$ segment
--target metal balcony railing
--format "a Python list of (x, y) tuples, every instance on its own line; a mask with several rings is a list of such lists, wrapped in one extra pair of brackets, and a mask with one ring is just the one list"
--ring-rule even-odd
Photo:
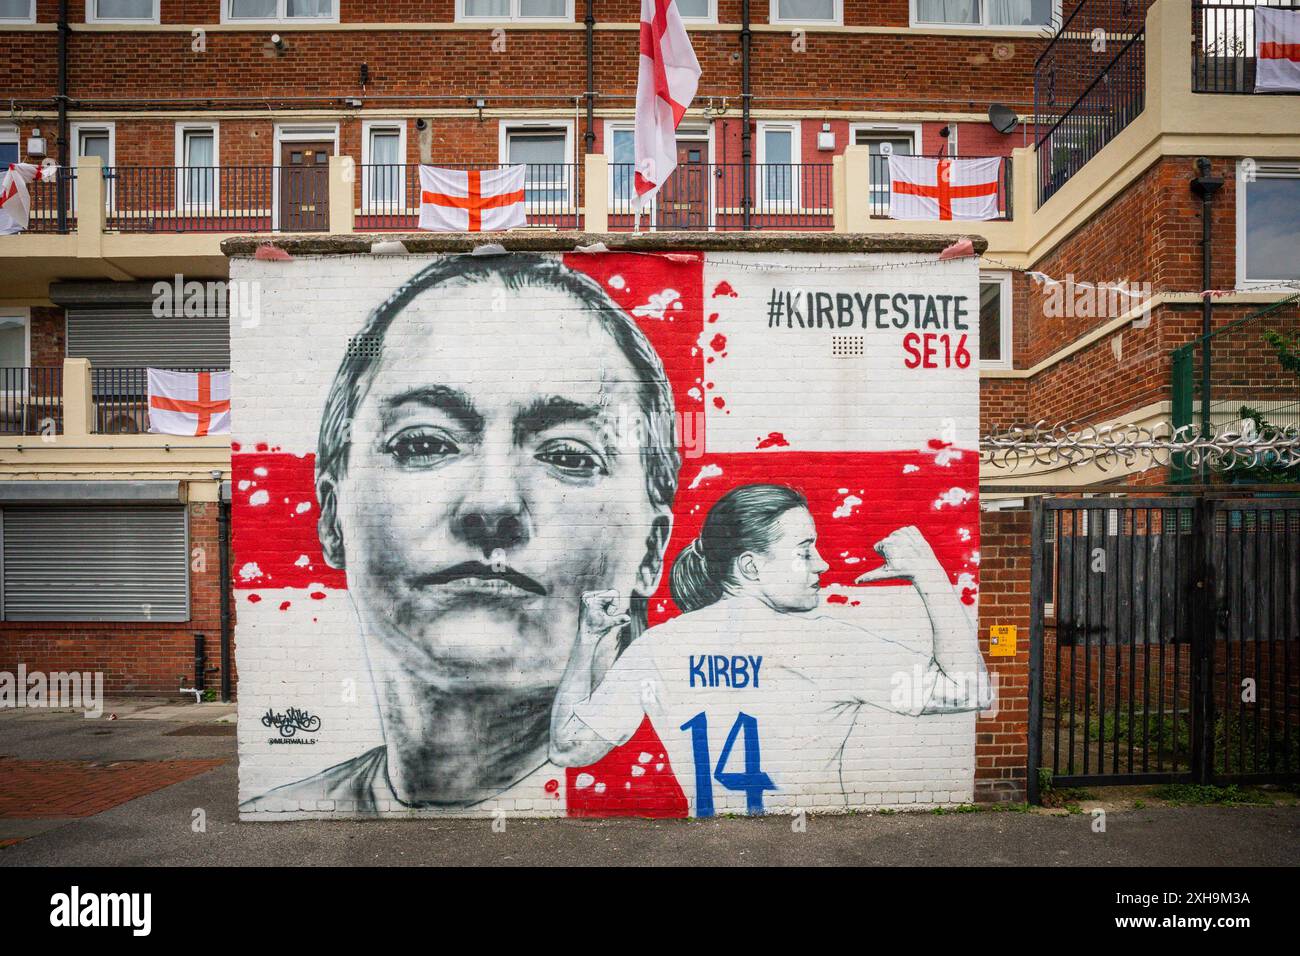
[[(741, 163), (680, 163), (641, 217), (640, 228), (647, 231), (690, 230), (816, 230), (833, 230), (832, 164), (754, 164), (748, 167)], [(611, 231), (628, 231), (634, 229), (634, 165), (629, 163), (610, 163), (610, 203), (608, 224)]]
[(106, 210), (105, 230), (142, 233), (320, 231), (328, 228), (328, 167), (226, 166), (202, 167), (151, 166), (117, 166), (104, 169)]
[(33, 182), (28, 187), (31, 202), (27, 232), (39, 234), (65, 234), (76, 232), (76, 220), (72, 210), (76, 179), (76, 168), (61, 167), (56, 178)]
[[(871, 159), (870, 182), (870, 210), (873, 218), (890, 218), (891, 181), (889, 170), (889, 157), (885, 155), (872, 155)], [(1012, 220), (1013, 171), (1012, 157), (1004, 155), (1000, 168), (997, 187), (998, 221)], [(963, 159), (992, 158), (969, 156), (953, 155), (942, 158), (958, 160)]]
[[(93, 366), (91, 370), (91, 385), (94, 414), (90, 427), (94, 434), (132, 434), (148, 432), (148, 388), (147, 367), (103, 367)], [(183, 372), (207, 372), (223, 371), (227, 369), (214, 367), (177, 367), (169, 370)]]
[[(355, 218), (355, 228), (359, 231), (414, 231), (418, 224), (421, 201), (421, 186), (418, 164), (362, 164), (357, 166), (358, 174), (354, 201), (359, 211)], [(525, 211), (528, 225), (559, 229), (580, 229), (582, 224), (580, 178), (580, 164), (556, 163), (552, 164), (526, 164), (525, 183)], [(437, 163), (431, 165), (457, 170), (501, 168), (507, 164)]]
[(1256, 68), (1255, 11), (1259, 6), (1300, 11), (1300, 5), (1288, 0), (1258, 0), (1254, 2), (1239, 0), (1192, 0), (1193, 48), (1193, 91), (1199, 93), (1253, 94)]
[(61, 434), (63, 420), (62, 391), (62, 367), (0, 367), (0, 434), (41, 436)]

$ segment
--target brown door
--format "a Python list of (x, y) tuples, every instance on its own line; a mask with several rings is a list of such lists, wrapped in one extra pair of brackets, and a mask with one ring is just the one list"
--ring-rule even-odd
[(328, 159), (334, 149), (331, 141), (314, 142), (287, 142), (281, 144), (280, 168), (279, 229), (286, 232), (327, 231), (329, 227), (328, 187)]
[(657, 226), (662, 229), (700, 230), (708, 228), (709, 168), (706, 159), (707, 142), (699, 141), (682, 141), (677, 144), (678, 165), (663, 187), (657, 199)]

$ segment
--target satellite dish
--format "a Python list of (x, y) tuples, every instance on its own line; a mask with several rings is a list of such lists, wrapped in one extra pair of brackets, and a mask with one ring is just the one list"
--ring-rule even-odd
[(1018, 124), (1018, 119), (1015, 111), (1004, 105), (995, 103), (991, 105), (988, 111), (989, 122), (997, 132), (1004, 134), (1011, 133)]

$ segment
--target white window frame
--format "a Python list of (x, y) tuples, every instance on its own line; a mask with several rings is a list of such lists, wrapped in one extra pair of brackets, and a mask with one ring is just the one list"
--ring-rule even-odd
[(927, 30), (970, 30), (1030, 34), (1037, 34), (1049, 27), (1055, 30), (1062, 22), (1062, 0), (1054, 0), (1051, 23), (1035, 25), (1010, 25), (988, 23), (988, 7), (985, 0), (980, 0), (980, 21), (972, 23), (951, 23), (944, 21), (926, 21), (917, 19), (917, 0), (909, 0), (909, 23), (912, 28)]
[(14, 125), (5, 124), (0, 126), (0, 143), (13, 143), (17, 148), (17, 157), (18, 161), (22, 161), (23, 155), (20, 133), (18, 127)]
[(96, 8), (97, 0), (86, 0), (86, 12), (85, 19), (86, 23), (142, 24), (160, 24), (160, 0), (152, 0), (152, 12), (149, 18), (101, 18), (96, 16)]
[[(397, 187), (402, 207), (398, 212), (408, 212), (405, 208), (406, 187), (407, 123), (403, 120), (376, 120), (362, 121), (362, 163), (363, 171), (373, 162), (371, 144), (371, 136), (374, 131), (397, 131), (399, 138), (399, 148), (400, 168), (397, 175)], [(371, 176), (362, 174), (362, 211), (367, 214), (371, 212), (371, 202), (370, 198)]]
[[(862, 145), (858, 143), (857, 136), (859, 132), (878, 134), (883, 138), (901, 139), (910, 137), (912, 144), (912, 155), (920, 155), (922, 147), (922, 123), (892, 123), (850, 122), (848, 144), (853, 146)], [(869, 209), (873, 208), (870, 204), (874, 198), (869, 182)], [(886, 181), (884, 191), (888, 199), (889, 186)], [(872, 173), (868, 163), (868, 176)]]
[(36, 23), (36, 0), (28, 0), (28, 14), (24, 17), (0, 17), (0, 23), (9, 24)]
[[(27, 307), (15, 307), (5, 306), (0, 308), (0, 317), (7, 319), (21, 319), (25, 327), (25, 344), (24, 359), (21, 367), (31, 367), (31, 310)], [(0, 394), (4, 394), (4, 390), (0, 390)]]
[[(1000, 286), (1000, 332), (1001, 354), (998, 360), (979, 360), (979, 369), (999, 370), (1012, 369), (1012, 358), (1013, 298), (1012, 274), (1008, 272), (980, 272), (979, 277), (980, 285), (997, 282)], [(977, 298), (976, 323), (979, 319)]]
[[(502, 165), (509, 164), (509, 137), (511, 133), (538, 130), (563, 131), (565, 138), (565, 163), (571, 166), (573, 171), (566, 186), (568, 193), (567, 202), (561, 206), (548, 201), (537, 207), (526, 200), (526, 211), (536, 210), (548, 213), (571, 213), (577, 210), (578, 166), (574, 151), (575, 137), (573, 119), (556, 119), (551, 120), (503, 120), (499, 121), (498, 152), (498, 162)], [(559, 188), (561, 184), (541, 188)]]
[[(104, 168), (116, 166), (115, 137), (115, 122), (111, 121), (102, 122), (82, 121), (69, 124), (69, 136), (73, 150), (73, 163), (76, 164), (81, 157), (80, 148), (81, 143), (80, 139), (82, 132), (96, 130), (107, 130), (109, 142), (109, 159)], [(104, 186), (106, 211), (111, 213), (114, 209), (115, 191), (110, 184), (112, 182), (105, 177)], [(72, 214), (76, 216), (77, 206), (78, 181), (74, 179), (71, 196)]]
[(832, 19), (784, 19), (779, 16), (780, 0), (769, 0), (769, 24), (792, 24), (818, 26), (843, 25), (843, 0), (832, 0), (834, 8)]
[[(760, 120), (756, 124), (757, 149), (755, 163), (761, 167), (766, 163), (766, 132), (774, 130), (790, 131), (792, 135), (791, 142), (791, 164), (797, 167), (802, 165), (801, 120), (764, 121)], [(794, 173), (791, 178), (791, 198), (788, 204), (782, 199), (774, 208), (768, 208), (768, 198), (765, 193), (764, 176), (762, 170), (756, 170), (755, 179), (755, 211), (765, 213), (802, 212), (801, 173)]]
[[(1236, 168), (1236, 286), (1242, 289), (1263, 286), (1270, 286), (1294, 280), (1271, 278), (1251, 279), (1248, 275), (1248, 251), (1247, 192), (1250, 186), (1243, 172), (1244, 161), (1238, 161)], [(1262, 175), (1266, 178), (1300, 178), (1300, 161), (1255, 161), (1254, 176), (1256, 182)]]
[(231, 0), (220, 0), (220, 22), (236, 24), (266, 24), (270, 25), (283, 24), (287, 25), (300, 23), (319, 24), (339, 23), (339, 8), (342, 0), (333, 0), (333, 13), (327, 17), (287, 16), (287, 0), (277, 0), (277, 12), (275, 16), (263, 18), (257, 17), (234, 17), (231, 12)]
[[(615, 195), (613, 139), (615, 131), (632, 132), (635, 126), (634, 120), (619, 120), (605, 119), (603, 129), (603, 149), (607, 159), (607, 185), (608, 211), (620, 215), (632, 214), (632, 209), (616, 208)], [(678, 138), (690, 141), (702, 141), (707, 143), (707, 165), (715, 166), (715, 141), (713, 124), (697, 126), (690, 121), (685, 121), (677, 131)], [(708, 217), (711, 224), (716, 217), (715, 213), (737, 213), (741, 210), (716, 210), (715, 177), (708, 176), (709, 194), (707, 198), (708, 206)], [(656, 192), (645, 212), (649, 224), (656, 224), (657, 204), (658, 193)], [(716, 225), (710, 225), (709, 231), (716, 231)]]
[(717, 17), (717, 0), (707, 0), (707, 13), (704, 17), (690, 16), (682, 14), (679, 6), (679, 14), (684, 24), (715, 24), (718, 22)]
[(465, 11), (465, 0), (456, 0), (455, 9), (455, 21), (473, 23), (497, 23), (508, 22), (531, 23), (570, 23), (574, 21), (574, 0), (566, 0), (565, 12), (557, 17), (522, 16), (519, 12), (520, 8), (520, 0), (510, 0), (510, 13), (504, 17), (489, 16), (485, 17), (468, 15)]
[[(177, 169), (176, 194), (177, 210), (183, 213), (191, 210), (192, 205), (186, 193), (188, 177), (181, 171), (186, 166), (185, 145), (186, 134), (190, 132), (211, 132), (213, 140), (213, 166), (220, 168), (220, 155), (219, 124), (215, 122), (197, 123), (177, 122), (175, 126), (175, 165)], [(220, 176), (218, 172), (213, 176), (211, 209), (215, 212), (220, 209)], [(206, 204), (199, 204), (198, 208), (203, 209)]]
[[(332, 155), (339, 156), (339, 123), (297, 124), (287, 124), (275, 123), (273, 134), (273, 152), (271, 164), (273, 168), (279, 168), (282, 142), (306, 142), (330, 140), (332, 144)], [(279, 230), (280, 186), (281, 175), (272, 173), (273, 190), (271, 216), (273, 230)]]

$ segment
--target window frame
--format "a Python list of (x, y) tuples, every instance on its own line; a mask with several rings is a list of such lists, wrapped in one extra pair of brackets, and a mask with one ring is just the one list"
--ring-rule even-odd
[(160, 24), (160, 0), (151, 0), (152, 6), (151, 16), (147, 18), (102, 18), (97, 16), (96, 12), (97, 0), (86, 0), (86, 6), (85, 23), (90, 24), (132, 24), (155, 25)]
[(276, 0), (277, 12), (274, 17), (237, 17), (232, 14), (231, 9), (232, 0), (220, 0), (220, 23), (241, 24), (291, 25), (300, 23), (313, 24), (336, 24), (340, 22), (339, 9), (342, 0), (333, 0), (333, 13), (327, 17), (289, 16), (287, 12), (288, 0)]
[(565, 0), (565, 13), (557, 17), (524, 16), (519, 13), (521, 0), (510, 0), (510, 13), (505, 16), (472, 16), (465, 13), (465, 0), (456, 0), (454, 18), (456, 23), (570, 23), (574, 22), (575, 0)]
[(979, 360), (979, 369), (984, 370), (1008, 370), (1012, 368), (1011, 341), (1014, 318), (1012, 272), (982, 271), (978, 274), (981, 290), (984, 284), (996, 282), (1001, 285), (1000, 302), (1000, 339), (1002, 347), (1000, 357), (995, 360)]
[(1050, 23), (1033, 25), (1007, 25), (988, 23), (988, 8), (986, 0), (979, 0), (980, 18), (979, 22), (967, 23), (950, 23), (943, 21), (927, 21), (918, 19), (917, 11), (918, 7), (917, 0), (909, 0), (909, 24), (912, 29), (933, 30), (963, 30), (1028, 34), (1038, 34), (1046, 28), (1056, 29), (1063, 21), (1062, 0), (1054, 0)]
[[(399, 140), (398, 154), (401, 160), (397, 178), (397, 186), (400, 208), (397, 212), (406, 213), (407, 124), (405, 120), (390, 120), (374, 119), (362, 121), (362, 155), (361, 164), (364, 171), (372, 162), (372, 154), (371, 139), (375, 131), (397, 132)], [(371, 200), (371, 177), (363, 174), (362, 179), (361, 208), (363, 213), (372, 215)], [(391, 211), (386, 206), (384, 212)]]
[[(766, 165), (766, 133), (775, 130), (791, 131), (791, 166), (802, 167), (802, 122), (798, 120), (758, 120), (756, 124), (755, 135), (758, 140), (754, 165), (760, 167)], [(770, 207), (763, 176), (755, 170), (755, 197), (754, 211), (769, 214), (803, 211), (802, 203), (801, 172), (795, 172), (791, 177), (791, 196), (789, 200), (778, 200), (777, 207)]]
[[(858, 133), (871, 134), (881, 139), (911, 139), (912, 155), (921, 155), (922, 141), (922, 123), (901, 123), (853, 122), (849, 125), (848, 145), (854, 146), (867, 145), (858, 141)], [(875, 184), (868, 182), (870, 208), (877, 208), (879, 204), (878, 196), (883, 192), (884, 206), (887, 213), (890, 188), (888, 177), (880, 189)], [(869, 161), (868, 166), (868, 176), (871, 177), (871, 165)]]
[(707, 4), (707, 12), (703, 17), (695, 16), (689, 16), (682, 14), (680, 8), (678, 11), (683, 23), (688, 26), (694, 24), (715, 24), (718, 22), (717, 15), (717, 4), (718, 0), (706, 0)]
[[(105, 171), (116, 166), (115, 121), (76, 121), (69, 124), (69, 136), (73, 149), (73, 160), (76, 164), (83, 155), (80, 151), (82, 133), (91, 130), (104, 130), (108, 133), (109, 149), (109, 158), (104, 167)], [(105, 172), (103, 176), (106, 212), (111, 213), (115, 208), (115, 191), (112, 187), (112, 178)], [(73, 179), (71, 194), (71, 213), (75, 216), (77, 212), (78, 194), (78, 181)]]
[[(21, 319), (25, 328), (25, 345), (23, 368), (31, 368), (31, 311), (30, 307), (0, 306), (0, 318), (7, 319)], [(5, 390), (0, 389), (0, 394), (6, 394)]]
[(32, 24), (36, 22), (36, 0), (28, 0), (28, 13), (26, 17), (6, 17), (0, 16), (0, 23), (7, 24)]
[[(182, 122), (175, 123), (175, 164), (178, 170), (176, 185), (177, 212), (192, 212), (194, 208), (202, 209), (209, 204), (201, 203), (195, 206), (187, 195), (188, 189), (185, 185), (186, 177), (178, 171), (186, 167), (185, 141), (188, 133), (195, 132), (211, 132), (213, 141), (213, 168), (220, 168), (220, 153), (219, 124), (215, 122)], [(220, 177), (219, 172), (213, 176), (211, 207), (213, 212), (220, 209)]]
[(564, 165), (571, 166), (573, 170), (567, 183), (563, 182), (543, 185), (533, 184), (534, 188), (551, 189), (565, 188), (566, 196), (563, 202), (545, 201), (538, 203), (529, 201), (527, 197), (527, 176), (525, 180), (525, 210), (547, 213), (574, 212), (577, 208), (578, 167), (574, 155), (575, 132), (573, 120), (553, 119), (523, 120), (500, 120), (498, 139), (498, 163), (502, 166), (511, 165), (509, 149), (510, 135), (517, 132), (542, 131), (563, 131), (565, 140), (564, 147)]
[[(1275, 286), (1281, 283), (1297, 281), (1296, 279), (1278, 278), (1265, 278), (1253, 279), (1249, 277), (1248, 222), (1248, 190), (1252, 183), (1246, 181), (1243, 171), (1244, 160), (1238, 160), (1235, 170), (1236, 240), (1235, 245), (1236, 267), (1236, 284), (1238, 289), (1249, 289), (1264, 286)], [(1300, 160), (1282, 160), (1278, 161), (1257, 161), (1254, 177), (1256, 181), (1263, 175), (1269, 178), (1300, 179)]]
[(17, 125), (7, 123), (5, 124), (0, 124), (0, 144), (13, 144), (16, 148), (16, 157), (15, 161), (21, 162), (23, 158), (23, 154), (21, 136), (21, 131)]
[(769, 0), (769, 23), (773, 25), (828, 26), (842, 26), (844, 22), (844, 0), (831, 0), (833, 7), (833, 17), (829, 19), (780, 18), (780, 0)]

